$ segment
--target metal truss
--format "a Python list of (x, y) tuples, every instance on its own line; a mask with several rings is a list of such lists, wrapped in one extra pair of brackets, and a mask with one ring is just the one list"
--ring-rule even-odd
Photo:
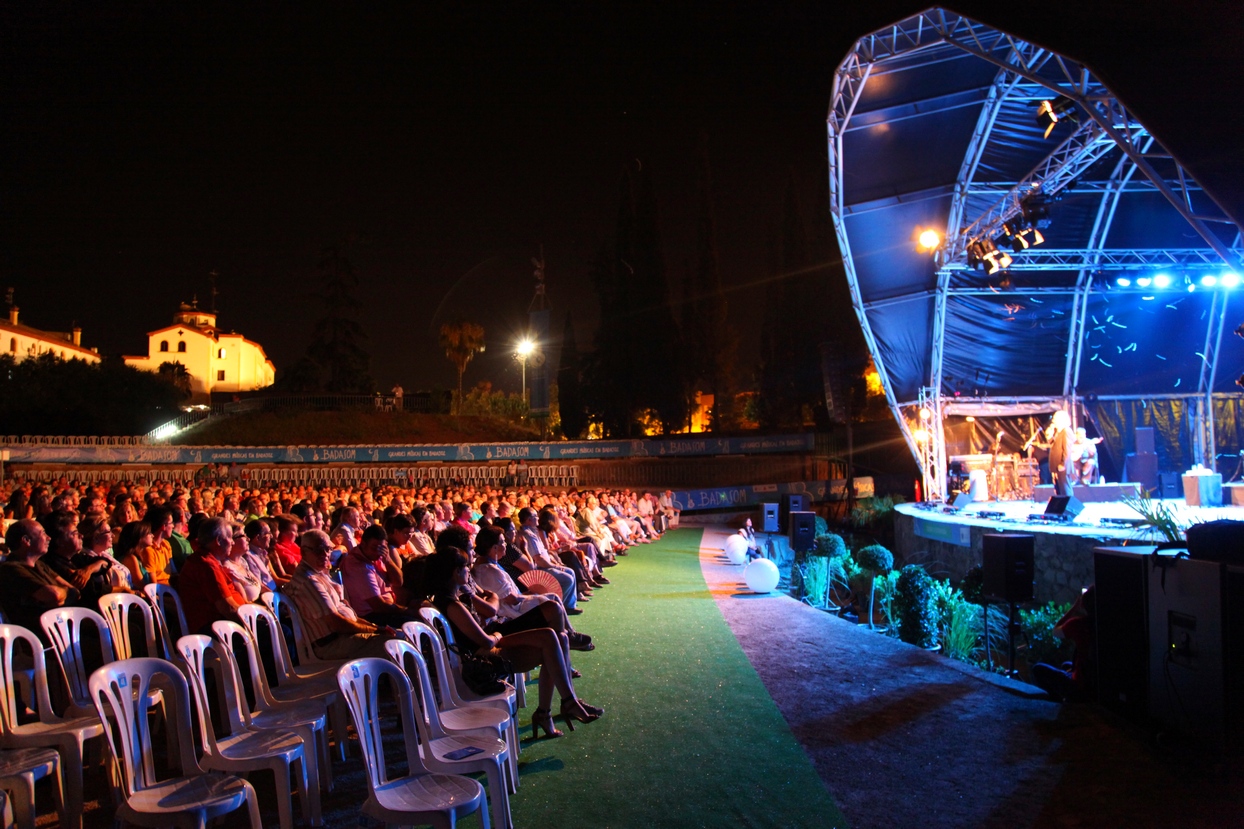
[[(1075, 294), (1063, 395), (1075, 400), (1086, 305), (1097, 273), (1171, 270), (1177, 273), (1217, 271), (1244, 267), (1244, 230), (1211, 194), (1203, 190), (1180, 161), (1158, 144), (1141, 123), (1085, 65), (953, 12), (933, 8), (860, 38), (835, 72), (828, 126), (830, 207), (856, 312), (893, 414), (925, 476), (927, 497), (944, 496), (945, 462), (941, 415), (941, 382), (947, 303), (950, 296), (1048, 293)], [(936, 414), (926, 426), (930, 439), (918, 443), (900, 404), (868, 319), (867, 310), (929, 296), (929, 290), (917, 291), (864, 303), (850, 251), (844, 218), (888, 206), (951, 196), (945, 243), (938, 255), (929, 381), (916, 403)], [(956, 183), (850, 205), (844, 203), (842, 140), (849, 130), (973, 106), (982, 107)], [(1011, 273), (1077, 272), (1076, 287), (1007, 289), (959, 284), (967, 273), (966, 254), (970, 242), (997, 236), (1003, 223), (1020, 212), (1022, 199), (1031, 193), (1055, 194), (1074, 181), (1077, 194), (1101, 193), (1096, 223), (1086, 249), (1061, 250), (1033, 247), (1014, 257)], [(1018, 182), (973, 181), (1004, 103), (1042, 100), (1054, 95), (1070, 98), (1085, 115), (1076, 130)], [(928, 100), (857, 113), (860, 97), (870, 77), (895, 69), (909, 69), (950, 59), (951, 50), (972, 55), (999, 68), (990, 87), (951, 93)], [(1178, 249), (1102, 249), (1121, 194), (1158, 191), (1204, 241), (1205, 247)], [(1210, 311), (1198, 395), (1199, 454), (1212, 464), (1214, 452), (1212, 392), (1227, 302), (1225, 292), (1217, 291)], [(1122, 155), (1107, 181), (1085, 179), (1085, 173), (1117, 149)], [(992, 196), (991, 208), (965, 222), (967, 203)], [(1228, 225), (1232, 242), (1225, 244), (1213, 226)]]
[[(1208, 271), (1220, 272), (1229, 267), (1217, 252), (1209, 248), (1124, 249), (1120, 248), (1078, 249), (1053, 249), (1042, 246), (1030, 248), (1015, 256), (1012, 264), (1006, 269), (1011, 272), (1027, 272), (1076, 271), (1087, 268), (1097, 271), (1135, 271), (1139, 270)], [(967, 263), (955, 262), (944, 265), (947, 270), (968, 271)]]

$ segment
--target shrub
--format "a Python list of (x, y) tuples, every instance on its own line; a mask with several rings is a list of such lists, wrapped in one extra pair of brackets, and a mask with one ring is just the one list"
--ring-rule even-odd
[[(881, 545), (874, 544), (865, 547), (856, 552), (855, 559), (861, 570), (874, 576), (874, 577), (890, 570), (893, 565), (893, 554)], [(873, 629), (873, 616), (876, 585), (875, 577), (870, 588), (868, 616), (870, 629)]]
[(937, 614), (934, 602), (934, 581), (920, 565), (908, 565), (901, 570), (896, 587), (895, 607), (899, 620), (899, 636), (903, 641), (923, 647), (930, 647), (937, 643)]
[(829, 532), (827, 520), (819, 515), (815, 515), (815, 532), (818, 536), (822, 534), (826, 534)]
[(835, 558), (847, 555), (848, 551), (845, 543), (839, 535), (827, 532), (818, 532), (815, 539), (815, 555), (831, 558)]
[(898, 579), (900, 574), (892, 570), (884, 574), (875, 577), (874, 582), (876, 593), (876, 600), (885, 621), (887, 635), (897, 636), (898, 622), (894, 614), (894, 601)]
[(970, 602), (978, 605), (983, 604), (983, 569), (979, 564), (969, 569), (960, 583), (960, 589), (965, 599)]
[(1064, 642), (1054, 634), (1054, 626), (1070, 609), (1070, 604), (1050, 602), (1034, 610), (1020, 610), (1019, 614), (1021, 627), (1028, 644), (1028, 661), (1033, 664), (1043, 662), (1056, 665), (1061, 661), (1060, 656)]
[(796, 565), (802, 582), (802, 598), (814, 607), (824, 607), (829, 584), (829, 560), (825, 556), (810, 556), (801, 564)]

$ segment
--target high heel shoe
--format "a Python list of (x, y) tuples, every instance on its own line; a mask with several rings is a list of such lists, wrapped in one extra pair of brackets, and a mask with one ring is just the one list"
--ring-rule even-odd
[(553, 724), (553, 718), (550, 710), (538, 708), (532, 713), (532, 739), (539, 739), (540, 735), (540, 730), (543, 729), (549, 738), (557, 738), (563, 736), (563, 732), (555, 728)]
[(574, 732), (574, 721), (589, 723), (598, 719), (605, 712), (601, 709), (586, 705), (580, 699), (563, 699), (561, 703), (560, 714), (570, 731)]

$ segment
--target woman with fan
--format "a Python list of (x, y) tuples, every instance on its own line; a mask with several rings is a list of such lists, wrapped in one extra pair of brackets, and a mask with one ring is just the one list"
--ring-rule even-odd
[[(471, 579), (468, 555), (459, 549), (449, 548), (435, 554), (429, 563), (428, 582), (433, 591), (433, 603), (449, 621), (456, 647), (475, 649), (481, 656), (494, 653), (508, 660), (516, 671), (525, 672), (539, 667), (539, 705), (532, 717), (533, 736), (538, 736), (541, 728), (551, 737), (561, 736), (561, 732), (553, 727), (551, 710), (552, 696), (555, 689), (561, 694), (560, 714), (573, 731), (573, 721), (592, 722), (604, 714), (603, 709), (588, 705), (576, 697), (568, 655), (568, 638), (565, 632), (558, 633), (544, 621), (543, 626), (503, 633), (507, 626), (519, 626), (519, 619), (497, 624), (494, 619), (498, 609), (487, 605), (480, 610), (480, 599), (466, 593)], [(499, 536), (486, 539), (499, 556), (504, 549)], [(558, 608), (557, 602), (543, 602), (524, 616), (534, 619), (540, 608), (551, 604)]]

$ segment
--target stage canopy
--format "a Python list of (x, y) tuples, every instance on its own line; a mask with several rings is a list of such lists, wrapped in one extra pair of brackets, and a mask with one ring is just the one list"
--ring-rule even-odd
[(1101, 401), (1172, 402), (1185, 413), (1192, 460), (1212, 463), (1215, 453), (1213, 408), (1240, 391), (1235, 381), (1244, 369), (1244, 339), (1229, 335), (1244, 312), (1240, 226), (1084, 64), (947, 10), (933, 8), (859, 39), (836, 71), (828, 126), (831, 208), (856, 309), (890, 405), (924, 471), (930, 496), (945, 492), (943, 417), (977, 404), (1018, 414)]

